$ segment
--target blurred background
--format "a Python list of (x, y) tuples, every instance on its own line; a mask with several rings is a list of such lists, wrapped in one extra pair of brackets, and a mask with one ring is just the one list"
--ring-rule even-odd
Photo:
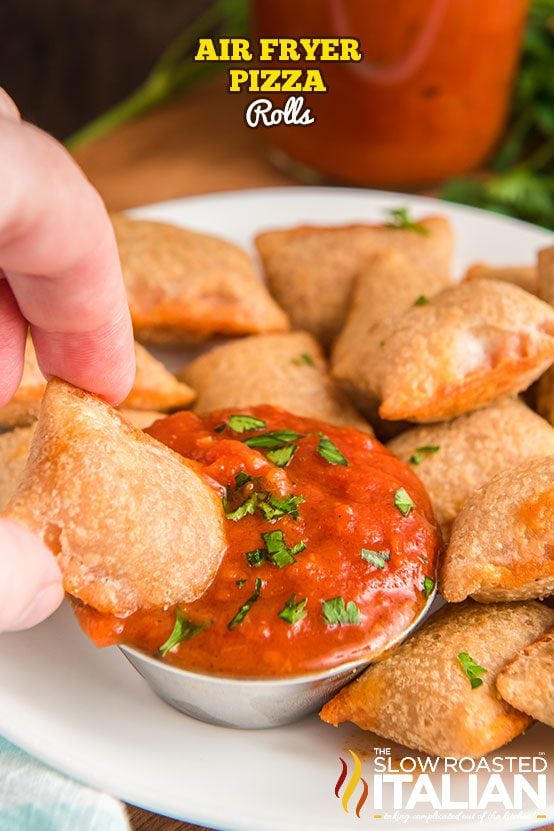
[[(66, 142), (113, 208), (210, 189), (307, 181), (416, 190), (518, 216), (554, 228), (554, 0), (336, 0), (141, 0), (2, 0), (0, 7), (0, 82), (16, 100), (24, 116)], [(361, 65), (325, 64), (321, 66), (329, 92), (306, 97), (318, 120), (310, 129), (290, 126), (250, 131), (243, 122), (243, 110), (255, 94), (227, 94), (224, 64), (194, 64), (192, 60), (198, 37), (250, 34), (269, 36), (352, 35), (360, 39), (365, 58)], [(138, 187), (138, 174), (152, 185), (156, 175), (169, 177), (172, 162), (183, 171), (156, 188)], [(205, 167), (206, 187), (189, 182), (196, 166)], [(278, 107), (284, 96), (270, 96)]]

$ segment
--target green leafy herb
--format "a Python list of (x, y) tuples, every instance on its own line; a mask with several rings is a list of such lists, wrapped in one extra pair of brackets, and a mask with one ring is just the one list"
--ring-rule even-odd
[(403, 516), (407, 516), (410, 512), (413, 507), (414, 507), (414, 503), (409, 495), (405, 489), (401, 486), (394, 495), (394, 503)]
[(267, 425), (265, 421), (249, 415), (241, 414), (229, 416), (227, 424), (230, 429), (237, 433), (242, 433), (254, 430), (258, 430), (265, 429)]
[(423, 446), (416, 448), (414, 454), (410, 457), (409, 462), (412, 464), (417, 465), (421, 464), (426, 456), (434, 454), (438, 452), (441, 446)]
[(429, 229), (420, 223), (413, 221), (409, 215), (408, 209), (404, 207), (389, 210), (390, 221), (386, 223), (387, 227), (405, 230), (411, 230), (422, 235), (429, 235)]
[(242, 488), (246, 484), (252, 481), (252, 476), (241, 470), (235, 477), (235, 488), (238, 489)]
[(470, 682), (472, 689), (480, 687), (483, 683), (481, 676), (487, 672), (487, 670), (475, 663), (475, 662), (469, 654), (465, 652), (461, 652), (457, 656), (459, 662), (463, 670)]
[(224, 422), (218, 425), (214, 428), (214, 432), (218, 433), (222, 433), (225, 429), (226, 428), (226, 424)]
[(361, 551), (361, 557), (379, 569), (384, 569), (386, 562), (390, 561), (390, 551), (386, 550), (379, 551), (362, 548)]
[(253, 550), (246, 553), (246, 558), (249, 565), (253, 567), (260, 567), (267, 558), (267, 553), (265, 549), (259, 548)]
[(420, 295), (414, 302), (414, 306), (423, 306), (428, 304), (429, 303), (429, 299), (424, 295)]
[(295, 431), (285, 429), (276, 431), (268, 432), (261, 435), (248, 438), (243, 443), (252, 448), (266, 448), (273, 449), (280, 448), (303, 437)]
[(280, 568), (295, 563), (295, 555), (304, 550), (306, 546), (305, 542), (300, 542), (289, 548), (285, 543), (284, 536), (282, 531), (272, 531), (261, 534), (264, 542), (267, 554), (272, 563)]
[(279, 616), (288, 623), (293, 625), (295, 624), (307, 616), (307, 612), (305, 608), (307, 604), (307, 598), (297, 601), (295, 593), (286, 602), (284, 608), (279, 612)]
[(435, 587), (435, 580), (429, 576), (425, 576), (423, 584), (423, 591), (425, 598), (429, 597), (433, 591)]
[(255, 582), (255, 589), (252, 595), (245, 601), (231, 620), (227, 625), (230, 630), (234, 629), (237, 625), (241, 624), (252, 607), (253, 604), (259, 599), (262, 587), (262, 579), (257, 578)]
[(298, 445), (292, 444), (281, 448), (270, 450), (266, 454), (268, 459), (274, 464), (279, 467), (286, 467), (289, 463), (298, 449)]
[(191, 638), (209, 626), (210, 622), (197, 624), (187, 619), (177, 606), (175, 612), (176, 617), (173, 629), (169, 637), (163, 645), (158, 649), (163, 657), (176, 646), (181, 643)]
[(254, 514), (258, 505), (259, 498), (259, 494), (255, 493), (250, 496), (234, 510), (226, 510), (226, 518), (233, 521), (238, 521), (244, 518), (245, 516)]
[(295, 520), (299, 517), (298, 506), (305, 501), (303, 495), (294, 496), (290, 495), (281, 499), (278, 497), (270, 496), (266, 502), (260, 503), (259, 508), (266, 520), (278, 519), (284, 516), (288, 515), (292, 516)]
[(243, 587), (247, 582), (247, 580), (245, 579), (240, 579), (236, 580), (236, 585), (239, 589)]
[(322, 601), (322, 606), (323, 618), (328, 625), (360, 625), (361, 621), (361, 614), (359, 609), (354, 601), (349, 601), (346, 605), (343, 596), (337, 597)]
[(333, 442), (328, 437), (321, 433), (319, 433), (320, 438), (317, 448), (317, 453), (326, 461), (330, 464), (337, 465), (348, 466), (349, 463), (345, 457)]
[(293, 359), (292, 363), (296, 365), (300, 365), (304, 364), (311, 367), (315, 367), (315, 363), (313, 358), (308, 352), (304, 352), (298, 357)]

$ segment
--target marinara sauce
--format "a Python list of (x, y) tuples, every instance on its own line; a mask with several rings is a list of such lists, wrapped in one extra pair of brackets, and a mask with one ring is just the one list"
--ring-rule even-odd
[(199, 469), (221, 494), (229, 546), (213, 583), (198, 601), (166, 609), (142, 610), (124, 618), (99, 613), (89, 607), (77, 605), (76, 613), (84, 629), (98, 645), (124, 643), (141, 649), (169, 663), (186, 669), (241, 677), (284, 676), (321, 670), (358, 658), (376, 656), (418, 616), (434, 586), (437, 556), (442, 542), (428, 497), (418, 477), (374, 438), (355, 429), (335, 427), (263, 405), (239, 411), (222, 411), (202, 417), (185, 411), (155, 422), (147, 432), (180, 454), (199, 463)]

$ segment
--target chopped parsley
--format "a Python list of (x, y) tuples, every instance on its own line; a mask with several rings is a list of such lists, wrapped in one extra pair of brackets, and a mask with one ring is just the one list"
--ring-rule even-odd
[(258, 505), (259, 498), (259, 494), (254, 493), (233, 510), (226, 510), (226, 518), (233, 521), (238, 521), (244, 518), (245, 516), (254, 514)]
[(395, 492), (394, 497), (394, 503), (403, 516), (407, 516), (415, 504), (405, 489), (402, 487)]
[(304, 550), (306, 546), (305, 542), (300, 542), (291, 547), (287, 547), (282, 531), (272, 531), (261, 534), (268, 557), (273, 564), (281, 568), (296, 562), (295, 555)]
[(280, 448), (269, 450), (266, 455), (269, 460), (278, 467), (286, 467), (289, 463), (298, 449), (298, 445), (294, 444), (290, 444), (290, 445)]
[(440, 448), (438, 445), (434, 446), (421, 446), (416, 448), (414, 454), (410, 457), (409, 462), (412, 464), (417, 465), (421, 464), (426, 456), (434, 454), (438, 452)]
[(226, 426), (226, 423), (224, 422), (215, 427), (214, 430), (217, 433), (221, 433), (225, 430)]
[(236, 580), (236, 585), (239, 589), (243, 587), (247, 582), (247, 580), (245, 579), (240, 579)]
[(315, 362), (311, 354), (307, 352), (302, 352), (299, 357), (292, 359), (292, 363), (299, 366), (303, 364), (307, 365), (311, 367), (315, 367)]
[(230, 415), (227, 421), (227, 426), (236, 433), (243, 433), (248, 431), (265, 429), (267, 425), (264, 420), (245, 414)]
[(418, 307), (419, 306), (423, 306), (428, 304), (429, 303), (429, 299), (424, 295), (420, 295), (414, 302), (414, 306)]
[(267, 520), (279, 519), (284, 516), (291, 515), (295, 520), (299, 517), (298, 506), (305, 501), (303, 495), (294, 496), (290, 495), (281, 499), (281, 498), (270, 495), (266, 502), (260, 502), (259, 507), (261, 512)]
[(282, 430), (272, 431), (260, 435), (247, 438), (244, 442), (248, 447), (255, 448), (261, 448), (274, 449), (281, 448), (303, 437), (293, 430), (284, 429)]
[(424, 597), (427, 598), (431, 595), (435, 587), (435, 580), (429, 576), (425, 576), (423, 583), (423, 589)]
[(322, 601), (322, 606), (323, 618), (328, 625), (360, 625), (361, 621), (361, 613), (355, 602), (352, 600), (345, 604), (344, 598), (341, 596)]
[(333, 442), (328, 437), (321, 433), (319, 433), (320, 438), (317, 448), (317, 453), (326, 461), (330, 464), (347, 466), (350, 464), (345, 457)]
[(479, 687), (484, 683), (481, 676), (487, 672), (487, 670), (475, 663), (475, 662), (469, 654), (465, 652), (461, 652), (457, 656), (459, 662), (471, 685), (472, 689), (475, 689)]
[(291, 625), (295, 624), (307, 616), (307, 612), (305, 608), (307, 604), (307, 598), (297, 601), (295, 593), (286, 602), (284, 607), (279, 613), (279, 617)]
[(176, 646), (185, 641), (191, 638), (212, 624), (208, 622), (197, 624), (187, 619), (179, 608), (180, 607), (176, 607), (175, 614), (176, 615), (174, 627), (169, 637), (159, 649), (162, 656), (164, 656)]
[(260, 567), (267, 558), (267, 555), (265, 549), (259, 548), (253, 550), (246, 553), (246, 558), (249, 565), (253, 567)]
[(259, 599), (262, 587), (262, 579), (257, 578), (255, 582), (255, 589), (252, 595), (241, 606), (235, 615), (227, 625), (228, 629), (232, 630), (238, 625), (242, 623), (254, 603)]
[(368, 562), (380, 569), (384, 569), (386, 562), (390, 561), (390, 551), (386, 550), (379, 551), (362, 548), (361, 551), (361, 557)]
[(429, 229), (420, 223), (414, 221), (410, 218), (408, 209), (404, 207), (388, 210), (390, 220), (385, 224), (390, 228), (405, 230), (411, 230), (422, 235), (429, 235)]

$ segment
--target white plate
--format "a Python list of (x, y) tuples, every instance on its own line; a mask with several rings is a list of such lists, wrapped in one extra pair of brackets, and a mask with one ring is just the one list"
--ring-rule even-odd
[[(313, 717), (293, 726), (267, 731), (239, 731), (202, 724), (176, 712), (156, 698), (116, 648), (97, 651), (83, 635), (68, 608), (63, 608), (48, 622), (28, 632), (0, 637), (0, 732), (36, 756), (64, 772), (137, 805), (184, 820), (232, 831), (319, 831), (362, 828), (377, 823), (380, 828), (453, 829), (461, 825), (491, 829), (529, 829), (554, 821), (554, 772), (548, 773), (548, 809), (517, 811), (491, 804), (488, 814), (458, 816), (461, 809), (437, 810), (425, 805), (395, 814), (391, 801), (381, 811), (372, 809), (372, 791), (358, 819), (354, 809), (363, 785), (359, 784), (345, 811), (333, 791), (341, 769), (340, 755), (349, 762), (349, 776), (354, 766), (348, 748), (362, 756), (366, 780), (373, 775), (373, 747), (390, 744), (346, 724), (336, 731)], [(359, 190), (288, 188), (221, 194), (175, 201), (144, 208), (133, 213), (215, 233), (251, 247), (252, 234), (263, 229), (305, 222), (318, 224), (382, 220), (388, 207), (407, 206), (417, 216), (430, 212), (447, 214), (454, 223), (457, 242), (456, 272), (475, 259), (501, 264), (533, 262), (538, 248), (551, 243), (552, 235), (527, 224), (470, 209), (413, 196)], [(554, 769), (553, 731), (538, 725), (495, 756), (544, 756)], [(467, 776), (458, 774), (451, 785), (459, 800), (467, 786)], [(184, 362), (183, 352), (171, 356), (171, 363)], [(394, 760), (411, 753), (393, 748)], [(512, 777), (505, 773), (504, 782), (511, 789)], [(480, 792), (487, 775), (479, 774)]]

